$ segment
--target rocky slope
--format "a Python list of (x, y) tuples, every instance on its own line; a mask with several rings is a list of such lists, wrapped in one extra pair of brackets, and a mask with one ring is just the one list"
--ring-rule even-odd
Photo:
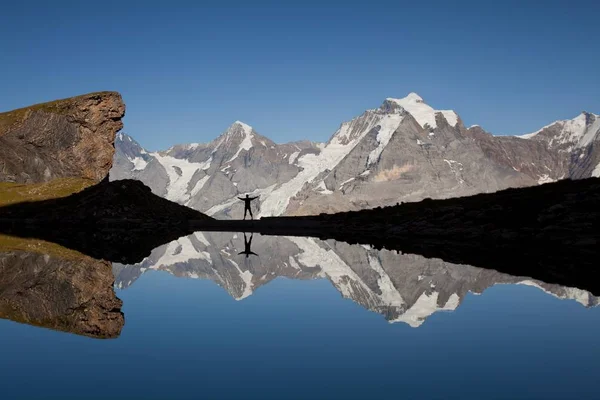
[(61, 331), (98, 338), (115, 338), (119, 336), (124, 324), (124, 316), (121, 311), (122, 301), (117, 298), (113, 289), (114, 280), (110, 263), (96, 260), (81, 254), (74, 256), (74, 252), (66, 251), (62, 254), (56, 251), (49, 253), (7, 249), (0, 246), (0, 318)]
[(600, 116), (585, 112), (572, 120), (558, 121), (533, 134), (512, 137), (491, 135), (478, 126), (466, 128), (457, 114), (450, 110), (435, 110), (416, 94), (412, 93), (401, 99), (387, 98), (379, 108), (369, 110), (340, 126), (327, 143), (321, 144), (306, 142), (277, 145), (245, 124), (237, 122), (212, 143), (204, 144), (178, 145), (164, 152), (148, 153), (129, 136), (121, 135), (117, 138), (115, 165), (111, 172), (111, 179), (133, 178), (143, 180), (157, 194), (220, 218), (240, 218), (244, 210), (237, 199), (238, 194), (251, 193), (261, 197), (256, 203), (260, 216), (316, 214), (390, 205), (400, 201), (416, 201), (426, 198), (445, 198), (499, 190), (511, 187), (531, 186), (567, 178), (576, 179), (600, 175)]
[(132, 285), (143, 272), (155, 270), (165, 271), (179, 277), (198, 279), (210, 279), (225, 289), (238, 301), (251, 295), (262, 286), (277, 278), (283, 277), (293, 279), (328, 279), (343, 297), (353, 300), (365, 308), (383, 315), (389, 322), (402, 322), (417, 328), (430, 316), (439, 311), (451, 311), (457, 308), (468, 293), (480, 294), (487, 288), (497, 284), (521, 284), (535, 286), (558, 298), (575, 300), (587, 307), (598, 305), (599, 299), (587, 291), (545, 283), (527, 278), (503, 274), (495, 271), (444, 262), (438, 259), (427, 259), (418, 255), (402, 254), (386, 250), (377, 250), (369, 247), (310, 238), (253, 236), (252, 251), (259, 255), (246, 257), (238, 254), (244, 249), (244, 238), (242, 234), (212, 233), (196, 233), (156, 248), (143, 262), (133, 265), (112, 264), (117, 287), (122, 289)]

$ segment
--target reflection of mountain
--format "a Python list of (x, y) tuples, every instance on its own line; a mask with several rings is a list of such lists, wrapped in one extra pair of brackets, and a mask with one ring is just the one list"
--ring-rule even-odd
[(211, 279), (224, 288), (236, 299), (240, 300), (250, 295), (259, 287), (278, 277), (297, 279), (327, 278), (345, 298), (351, 299), (368, 309), (384, 315), (391, 322), (404, 322), (414, 327), (421, 325), (427, 317), (438, 311), (455, 309), (469, 292), (479, 294), (487, 288), (496, 284), (509, 283), (535, 286), (558, 298), (575, 300), (587, 307), (597, 305), (599, 300), (586, 291), (549, 284), (521, 277), (516, 277), (485, 269), (447, 263), (437, 259), (427, 259), (423, 257), (337, 242), (295, 237), (254, 237), (252, 250), (260, 256), (248, 258), (236, 254), (243, 248), (243, 235), (207, 233), (198, 232), (157, 248), (143, 262), (129, 266), (113, 264), (117, 287), (124, 288), (130, 285), (147, 269), (163, 270), (180, 277)]
[[(14, 246), (14, 241), (10, 241), (12, 249), (7, 249), (4, 245), (0, 255), (0, 318), (7, 319), (22, 323), (98, 338), (114, 338), (119, 336), (124, 323), (124, 317), (121, 311), (122, 301), (116, 297), (112, 286), (114, 281), (110, 263), (98, 260), (64, 249), (59, 246), (37, 241), (21, 241), (25, 246)], [(31, 251), (14, 249), (24, 247), (31, 248)], [(0, 240), (4, 244), (5, 240)]]

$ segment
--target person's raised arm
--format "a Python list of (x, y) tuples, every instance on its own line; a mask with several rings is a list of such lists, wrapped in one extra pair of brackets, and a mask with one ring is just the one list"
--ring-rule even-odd
[(252, 200), (256, 199), (260, 196), (258, 196), (250, 198)]
[(246, 199), (244, 198), (238, 197), (238, 199), (243, 201)]

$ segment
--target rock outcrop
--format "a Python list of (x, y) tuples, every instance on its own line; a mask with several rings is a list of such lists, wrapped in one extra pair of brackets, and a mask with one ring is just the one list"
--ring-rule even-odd
[(123, 127), (122, 119), (125, 112), (125, 106), (119, 93), (113, 92), (98, 92), (56, 101), (34, 105), (0, 114), (0, 182), (29, 183), (47, 182), (60, 178), (77, 178), (89, 180), (91, 184), (103, 181), (113, 164), (115, 134)]

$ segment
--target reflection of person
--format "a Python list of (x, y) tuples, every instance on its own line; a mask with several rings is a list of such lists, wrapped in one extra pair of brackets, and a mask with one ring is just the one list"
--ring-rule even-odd
[(257, 254), (251, 251), (251, 245), (253, 237), (253, 234), (251, 234), (250, 238), (248, 241), (245, 231), (244, 234), (244, 246), (245, 248), (243, 252), (238, 253), (238, 255), (246, 254), (246, 258), (249, 258), (249, 255), (253, 255), (258, 256)]
[(245, 198), (239, 197), (237, 198), (245, 202), (244, 214), (244, 221), (246, 218), (246, 216), (248, 212), (253, 220), (253, 215), (252, 213), (250, 204), (252, 200), (254, 200), (258, 198), (258, 196), (254, 197), (249, 197), (249, 196), (250, 195), (246, 194)]

